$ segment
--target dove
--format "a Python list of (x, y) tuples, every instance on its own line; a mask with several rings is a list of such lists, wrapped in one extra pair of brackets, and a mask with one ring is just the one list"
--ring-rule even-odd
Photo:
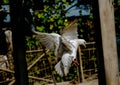
[(76, 64), (78, 63), (75, 62), (76, 58), (77, 49), (79, 45), (83, 45), (85, 46), (86, 41), (83, 39), (78, 39), (77, 24), (78, 26), (77, 21), (78, 20), (74, 20), (71, 24), (62, 30), (61, 29), (60, 34), (54, 33), (44, 33), (36, 31), (34, 26), (32, 24), (31, 28), (32, 26), (32, 31), (35, 35), (36, 33), (36, 36), (41, 44), (48, 49), (52, 51), (53, 51), (55, 56), (61, 58), (61, 60), (55, 65), (55, 69), (60, 76), (66, 76), (69, 72), (69, 70), (71, 66), (72, 62)]

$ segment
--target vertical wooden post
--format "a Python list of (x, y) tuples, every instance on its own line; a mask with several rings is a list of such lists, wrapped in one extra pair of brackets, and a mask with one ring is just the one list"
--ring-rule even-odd
[(15, 77), (15, 85), (28, 85), (28, 78), (27, 65), (25, 55), (25, 49), (26, 51), (25, 46), (25, 31), (26, 27), (25, 29), (24, 11), (23, 6), (22, 4), (23, 0), (10, 0), (11, 18), (11, 24), (13, 35), (13, 57), (14, 61)]
[(85, 81), (83, 69), (82, 58), (81, 53), (81, 49), (79, 45), (78, 49), (79, 55), (80, 67), (81, 77), (81, 81), (84, 82)]
[(118, 69), (117, 53), (116, 44), (115, 29), (114, 14), (113, 0), (98, 0), (100, 17), (101, 34), (102, 41), (103, 55), (104, 61), (105, 71), (106, 85), (119, 85)]

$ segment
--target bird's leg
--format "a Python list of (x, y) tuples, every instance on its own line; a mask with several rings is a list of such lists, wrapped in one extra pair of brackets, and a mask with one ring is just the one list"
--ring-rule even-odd
[(80, 65), (79, 64), (77, 60), (78, 59), (74, 59), (73, 64), (76, 66)]

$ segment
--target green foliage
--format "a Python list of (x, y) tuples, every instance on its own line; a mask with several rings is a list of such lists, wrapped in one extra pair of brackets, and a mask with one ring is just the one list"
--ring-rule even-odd
[(93, 22), (93, 14), (92, 13), (88, 16), (81, 16), (78, 21), (78, 28), (79, 38), (82, 38), (89, 42), (92, 41), (90, 42), (95, 41), (95, 36), (94, 38), (95, 34), (95, 30), (94, 27), (95, 29)]
[(4, 4), (8, 4), (9, 2), (9, 0), (3, 0), (3, 1)]
[[(37, 10), (34, 10), (34, 20), (37, 27), (37, 30), (42, 32), (44, 31), (45, 32), (54, 32), (52, 31), (59, 33), (59, 30), (64, 28), (64, 27), (68, 25), (68, 21), (66, 19), (65, 13), (68, 11), (65, 11), (65, 8), (73, 2), (72, 0), (71, 1), (63, 0), (56, 0), (51, 2), (50, 0), (44, 0), (43, 5), (43, 9), (39, 10), (41, 11)], [(39, 26), (39, 30), (38, 29)]]
[(32, 37), (26, 36), (26, 45), (27, 49), (32, 50), (32, 49), (36, 49), (40, 44), (38, 40), (36, 39), (34, 35)]

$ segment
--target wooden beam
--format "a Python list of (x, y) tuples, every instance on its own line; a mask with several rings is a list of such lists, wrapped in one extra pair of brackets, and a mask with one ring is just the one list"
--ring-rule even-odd
[(23, 6), (23, 0), (10, 0), (10, 10), (11, 14), (10, 12), (11, 16), (11, 25), (13, 36), (12, 34), (13, 40), (13, 53), (14, 65), (15, 75), (14, 73), (15, 77), (15, 85), (28, 85), (28, 75), (27, 68), (27, 64), (25, 56), (26, 56), (25, 39), (25, 32), (26, 28), (25, 17), (25, 8)]
[[(45, 57), (45, 53), (44, 53), (34, 61), (27, 69), (29, 70), (41, 59), (44, 55)], [(50, 51), (48, 50), (47, 50), (46, 53)]]
[(81, 82), (84, 82), (85, 80), (83, 69), (82, 59), (81, 50), (80, 46), (78, 47), (79, 57), (80, 66), (81, 78)]
[(118, 78), (119, 80), (118, 73), (118, 66), (117, 53), (116, 44), (115, 29), (114, 14), (113, 0), (98, 0), (99, 8), (100, 18), (101, 34), (102, 41), (103, 55), (104, 60), (105, 72), (106, 84), (103, 85), (118, 85), (119, 83)]

